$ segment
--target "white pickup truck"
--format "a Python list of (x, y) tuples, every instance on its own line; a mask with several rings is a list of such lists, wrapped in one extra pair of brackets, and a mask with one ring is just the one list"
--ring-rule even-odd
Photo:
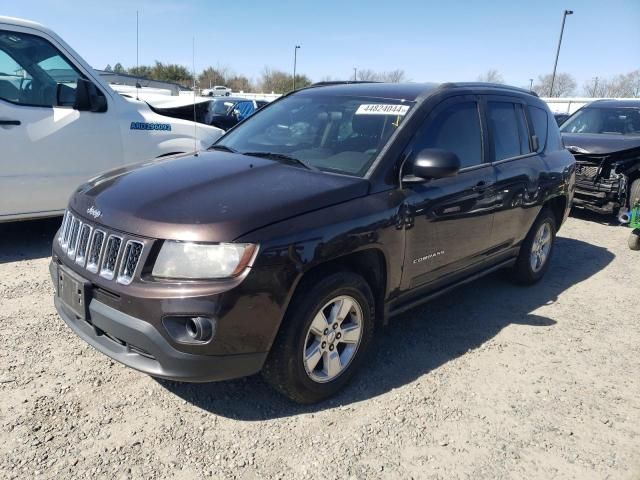
[(157, 114), (146, 102), (118, 94), (72, 49), (52, 31), (39, 24), (24, 20), (0, 16), (0, 222), (21, 219), (54, 216), (62, 213), (73, 190), (80, 184), (102, 172), (128, 164), (207, 148), (224, 132), (218, 128)]

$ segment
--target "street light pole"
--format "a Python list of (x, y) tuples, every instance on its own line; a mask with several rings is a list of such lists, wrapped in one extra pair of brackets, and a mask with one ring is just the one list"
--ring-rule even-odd
[(297, 50), (301, 48), (299, 44), (294, 47), (294, 58), (293, 77), (293, 89), (295, 92), (296, 88), (296, 75), (297, 55)]
[(571, 10), (565, 10), (563, 16), (562, 24), (560, 34), (554, 66), (549, 93), (549, 97), (552, 97), (554, 83), (555, 83), (556, 72), (559, 55), (562, 40), (566, 17), (568, 15), (572, 15), (574, 12)]

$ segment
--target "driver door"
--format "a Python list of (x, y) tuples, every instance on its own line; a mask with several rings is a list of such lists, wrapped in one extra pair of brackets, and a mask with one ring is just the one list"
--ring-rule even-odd
[[(53, 39), (20, 31), (0, 30), (0, 143), (2, 151), (0, 158), (0, 219), (16, 216), (43, 216), (56, 214), (65, 208), (69, 197), (77, 186), (97, 174), (122, 164), (122, 149), (119, 124), (114, 113), (108, 110), (110, 99), (107, 94), (107, 112), (99, 113), (74, 110), (72, 107), (77, 79), (86, 77), (77, 66), (63, 54)], [(57, 92), (60, 84), (66, 101), (59, 102)]]
[(495, 213), (496, 193), (494, 186), (496, 181), (495, 169), (489, 162), (485, 152), (486, 136), (478, 97), (473, 95), (463, 95), (445, 100), (432, 111), (418, 130), (410, 146), (408, 156), (427, 148), (443, 149), (455, 153), (460, 159), (462, 169), (454, 176), (403, 185), (407, 196), (405, 202), (405, 263), (403, 275), (403, 289), (410, 290), (418, 287), (445, 283), (481, 264), (491, 249), (493, 221)]

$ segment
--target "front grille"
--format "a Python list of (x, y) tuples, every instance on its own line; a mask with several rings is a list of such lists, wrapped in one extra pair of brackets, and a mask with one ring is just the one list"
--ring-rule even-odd
[(107, 240), (101, 267), (100, 272), (100, 276), (110, 280), (113, 279), (115, 272), (119, 254), (122, 243), (122, 238), (114, 235), (110, 235)]
[(90, 243), (90, 247), (87, 265), (86, 269), (93, 273), (97, 273), (100, 264), (100, 260), (102, 256), (104, 244), (105, 236), (105, 232), (101, 230), (95, 230)]
[(88, 247), (91, 234), (92, 230), (93, 230), (91, 226), (85, 223), (81, 227), (77, 243), (77, 249), (76, 256), (75, 260), (78, 265), (84, 266), (86, 261)]
[(126, 244), (120, 269), (120, 273), (118, 277), (118, 283), (127, 284), (131, 283), (137, 266), (139, 262), (143, 247), (143, 243), (129, 240)]
[(70, 258), (75, 258), (75, 254), (77, 242), (81, 221), (77, 218), (73, 217), (71, 221), (71, 225), (69, 231), (69, 236), (67, 244), (67, 253)]
[(67, 210), (64, 216), (57, 240), (62, 250), (70, 259), (90, 272), (99, 275), (108, 280), (115, 280), (119, 283), (127, 285), (132, 282), (141, 259), (144, 248), (144, 242), (131, 239), (125, 239), (121, 236), (113, 234), (84, 222)]

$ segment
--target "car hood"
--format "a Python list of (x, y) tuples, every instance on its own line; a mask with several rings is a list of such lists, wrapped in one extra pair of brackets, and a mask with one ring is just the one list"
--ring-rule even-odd
[(152, 238), (214, 242), (231, 241), (255, 229), (311, 211), (350, 200), (368, 194), (369, 182), (364, 179), (309, 170), (260, 158), (222, 152), (205, 152), (197, 155), (184, 155), (112, 171), (95, 178), (79, 188), (72, 197), (70, 205), (78, 214), (90, 219), (88, 211), (97, 216), (96, 222), (112, 229)]
[(565, 147), (574, 153), (601, 155), (623, 151), (640, 147), (640, 136), (632, 136), (608, 134), (583, 134), (561, 133)]

